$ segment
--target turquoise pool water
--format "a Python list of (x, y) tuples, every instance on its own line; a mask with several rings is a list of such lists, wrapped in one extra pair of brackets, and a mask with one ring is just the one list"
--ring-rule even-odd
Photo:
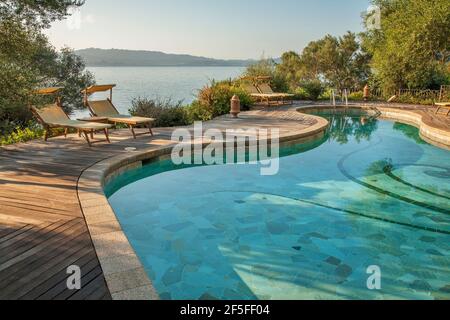
[[(331, 122), (330, 132), (325, 138), (313, 143), (282, 148), (279, 175), (261, 177), (258, 165), (240, 165), (175, 167), (168, 161), (154, 162), (123, 174), (106, 186), (105, 190), (125, 232), (162, 299), (450, 299), (450, 152), (431, 146), (420, 139), (417, 129), (401, 124), (355, 115), (334, 115), (323, 113)], [(382, 273), (382, 290), (368, 290), (367, 267), (377, 265)]]

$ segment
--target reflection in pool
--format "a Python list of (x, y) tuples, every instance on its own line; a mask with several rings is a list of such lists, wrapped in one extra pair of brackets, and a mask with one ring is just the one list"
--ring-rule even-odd
[[(168, 161), (150, 163), (142, 168), (128, 172), (108, 184), (105, 190), (127, 236), (140, 258), (162, 299), (445, 299), (450, 299), (450, 153), (423, 142), (415, 128), (359, 115), (334, 115), (323, 113), (331, 122), (330, 131), (326, 138), (311, 144), (283, 148), (279, 173), (275, 176), (261, 176), (258, 166), (234, 165), (176, 168)], [(382, 289), (372, 291), (367, 289), (367, 267), (380, 266), (382, 274)]]

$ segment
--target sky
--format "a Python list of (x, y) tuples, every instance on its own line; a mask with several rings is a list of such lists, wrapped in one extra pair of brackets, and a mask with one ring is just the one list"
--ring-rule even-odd
[(327, 34), (341, 35), (348, 31), (358, 32), (363, 30), (361, 15), (370, 5), (369, 0), (134, 0), (122, 1), (100, 0), (86, 0), (85, 5), (67, 20), (54, 23), (46, 32), (52, 42), (57, 48), (68, 46), (77, 49), (89, 48), (145, 50), (159, 51), (170, 53), (188, 54), (223, 59), (257, 59), (263, 57), (279, 57), (282, 53), (290, 50), (301, 51), (309, 42), (320, 38)]

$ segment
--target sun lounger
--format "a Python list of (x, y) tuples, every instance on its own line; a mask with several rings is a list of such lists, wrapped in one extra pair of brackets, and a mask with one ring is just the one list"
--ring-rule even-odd
[(270, 85), (266, 83), (262, 83), (257, 86), (261, 93), (264, 94), (268, 94), (276, 96), (280, 98), (282, 103), (286, 102), (285, 101), (285, 99), (290, 99), (290, 103), (292, 104), (294, 95), (293, 94), (283, 93), (278, 93), (274, 92)]
[[(134, 131), (135, 127), (139, 126), (143, 126), (148, 128), (150, 134), (153, 135), (152, 124), (156, 120), (152, 118), (136, 117), (128, 115), (122, 115), (115, 107), (112, 102), (112, 90), (116, 85), (102, 85), (100, 86), (93, 86), (88, 88), (83, 91), (85, 95), (85, 103), (89, 109), (92, 116), (98, 117), (107, 118), (110, 123), (117, 124), (124, 124), (128, 126), (132, 133), (135, 140), (138, 134)], [(110, 90), (110, 98), (103, 100), (92, 101), (88, 99), (88, 96), (94, 93), (107, 91)], [(146, 132), (141, 134), (147, 134)]]
[(247, 92), (252, 97), (262, 102), (267, 104), (268, 106), (275, 100), (276, 103), (280, 96), (275, 94), (264, 94), (259, 91), (254, 85), (250, 84), (246, 84), (242, 86)]
[(63, 134), (67, 137), (68, 129), (76, 129), (80, 135), (83, 134), (89, 146), (93, 146), (89, 136), (94, 139), (94, 133), (98, 131), (103, 131), (106, 137), (106, 141), (110, 143), (108, 132), (108, 130), (112, 126), (109, 124), (93, 123), (74, 120), (70, 119), (57, 102), (47, 105), (42, 108), (39, 108), (32, 106), (31, 110), (38, 120), (45, 128), (45, 134), (44, 138), (46, 142), (52, 129), (60, 128), (65, 130)]
[(446, 114), (446, 116), (449, 116), (450, 114), (450, 102), (446, 102), (442, 103), (436, 103), (437, 108), (436, 113), (436, 114), (440, 114), (438, 113), (443, 109), (447, 111)]

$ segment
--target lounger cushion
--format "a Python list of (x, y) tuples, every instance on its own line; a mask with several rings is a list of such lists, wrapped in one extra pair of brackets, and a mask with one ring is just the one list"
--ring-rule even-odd
[(291, 97), (295, 96), (293, 94), (283, 93), (275, 93), (272, 89), (268, 84), (260, 84), (258, 86), (262, 93), (266, 94), (275, 95), (281, 97)]
[(95, 123), (72, 120), (67, 116), (61, 107), (56, 104), (51, 104), (41, 108), (32, 108), (39, 116), (42, 120), (46, 124), (52, 127), (74, 128), (82, 130), (101, 130), (113, 127), (109, 124)]
[(250, 94), (253, 95), (257, 95), (261, 94), (255, 86), (250, 84), (246, 84), (243, 86), (246, 91)]
[(109, 100), (104, 100), (100, 101), (88, 101), (90, 107), (97, 117), (106, 117), (111, 122), (118, 123), (122, 123), (132, 125), (136, 125), (150, 123), (156, 121), (153, 118), (135, 117), (127, 115), (123, 115), (119, 114)]
[(137, 117), (122, 115), (112, 117), (108, 117), (108, 120), (111, 122), (129, 124), (133, 125), (150, 123), (155, 121), (155, 119), (151, 118)]
[(59, 107), (56, 103), (54, 104), (50, 104), (45, 106), (41, 108), (34, 108), (35, 111), (39, 116), (45, 123), (55, 123), (61, 121), (65, 121), (69, 120), (68, 116), (64, 112), (61, 107)]
[(78, 129), (83, 130), (102, 130), (107, 129), (112, 127), (112, 125), (108, 124), (96, 123), (86, 122), (74, 120), (68, 120), (64, 121), (59, 121), (48, 123), (50, 126), (57, 127), (65, 127)]
[(109, 100), (101, 100), (99, 101), (89, 101), (89, 106), (95, 114), (96, 116), (109, 118), (110, 117), (115, 117), (119, 115), (119, 114)]

